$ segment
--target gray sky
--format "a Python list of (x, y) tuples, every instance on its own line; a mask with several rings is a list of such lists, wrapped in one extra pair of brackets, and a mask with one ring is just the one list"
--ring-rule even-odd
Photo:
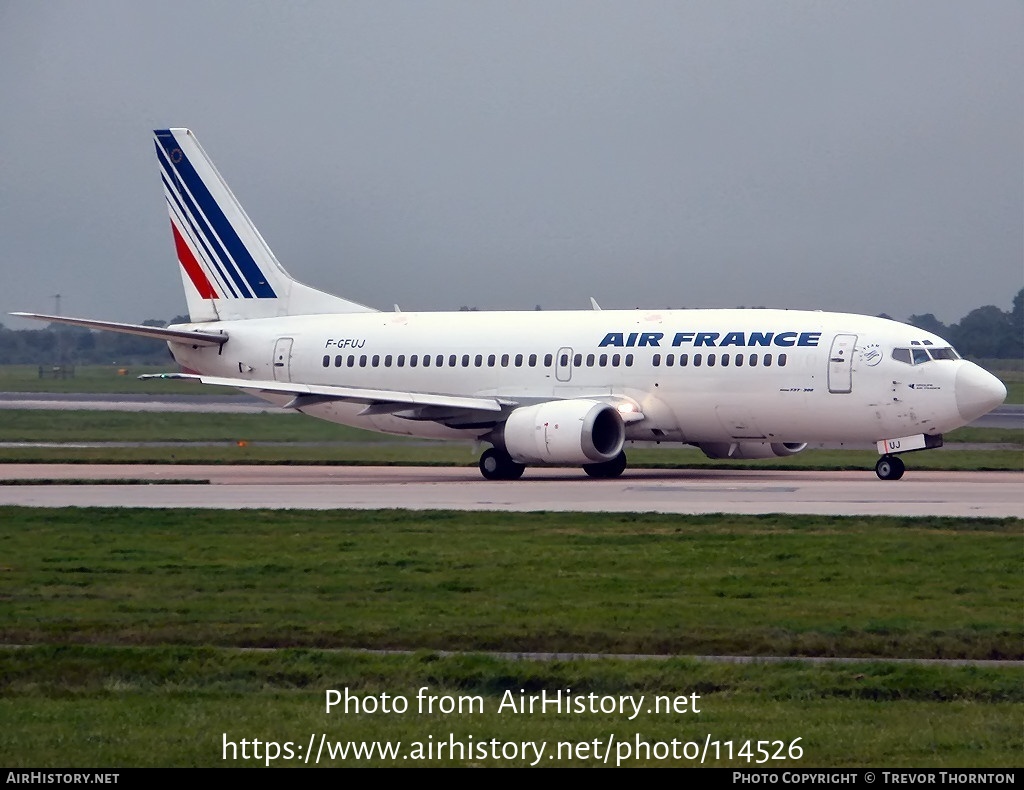
[[(380, 308), (451, 309), (585, 308), (592, 294), (605, 308), (771, 306), (907, 315), (930, 311), (949, 323), (984, 303), (1006, 308), (1024, 280), (1024, 9), (1019, 0), (904, 0), (877, 2), (601, 2), (594, 0), (380, 2), (39, 2), (0, 0), (0, 275), (0, 310), (51, 311), (58, 292), (64, 314), (132, 321), (184, 313), (184, 303), (150, 130), (185, 125), (193, 130), (282, 262), (301, 281)], [(32, 325), (4, 315), (0, 321), (17, 329)]]

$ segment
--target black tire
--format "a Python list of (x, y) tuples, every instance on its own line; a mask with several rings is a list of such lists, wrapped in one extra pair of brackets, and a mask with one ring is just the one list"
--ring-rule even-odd
[(584, 465), (583, 468), (587, 475), (594, 478), (600, 478), (607, 479), (619, 477), (623, 472), (627, 465), (627, 459), (624, 452), (620, 452), (615, 458), (609, 461), (593, 464)]
[(898, 480), (902, 478), (905, 470), (905, 464), (898, 456), (886, 455), (880, 458), (876, 464), (876, 475), (882, 480)]
[(496, 448), (490, 448), (481, 455), (479, 466), (482, 476), (489, 480), (511, 480), (521, 478), (525, 470), (525, 465), (517, 463), (505, 452)]

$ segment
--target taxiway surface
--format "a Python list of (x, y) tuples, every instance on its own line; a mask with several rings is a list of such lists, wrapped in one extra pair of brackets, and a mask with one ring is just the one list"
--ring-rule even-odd
[(492, 482), (483, 480), (475, 468), (275, 466), (0, 464), (0, 504), (41, 507), (90, 506), (294, 509), (391, 508), (514, 511), (652, 512), (686, 514), (705, 513), (1024, 517), (1024, 473), (909, 471), (901, 481), (880, 481), (870, 472), (823, 472), (726, 470), (629, 470), (617, 480), (593, 480), (572, 469), (529, 469), (522, 481)]

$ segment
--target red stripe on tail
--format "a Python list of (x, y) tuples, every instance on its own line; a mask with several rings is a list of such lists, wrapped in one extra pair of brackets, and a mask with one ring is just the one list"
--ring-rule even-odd
[(185, 270), (201, 297), (205, 299), (215, 299), (219, 298), (215, 290), (173, 221), (171, 223), (177, 255), (180, 263)]

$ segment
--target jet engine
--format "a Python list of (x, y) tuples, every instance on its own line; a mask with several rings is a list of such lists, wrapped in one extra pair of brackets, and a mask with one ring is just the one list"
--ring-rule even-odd
[(500, 442), (515, 462), (526, 464), (546, 463), (551, 464), (581, 465), (605, 462), (616, 458), (622, 450), (625, 438), (624, 423), (617, 410), (609, 404), (587, 399), (551, 401), (515, 409), (509, 416), (503, 427)]
[(806, 448), (807, 443), (795, 443), (741, 442), (736, 443), (720, 442), (702, 443), (697, 445), (706, 456), (713, 459), (762, 459), (774, 457), (784, 457), (797, 454)]

